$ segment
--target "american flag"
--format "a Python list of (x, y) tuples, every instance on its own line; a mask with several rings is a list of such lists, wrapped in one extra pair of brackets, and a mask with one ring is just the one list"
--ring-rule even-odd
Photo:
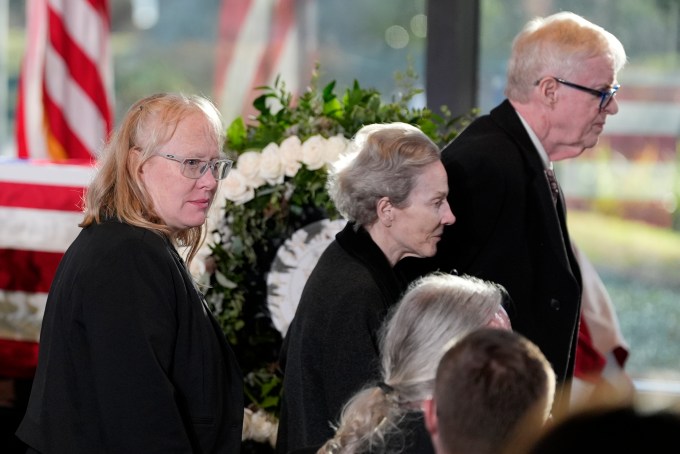
[(78, 159), (90, 159), (94, 157), (111, 130), (113, 123), (113, 76), (109, 43), (110, 22), (108, 0), (26, 0), (27, 22), (27, 47), (22, 64), (17, 109), (17, 150), (19, 158)]
[(297, 93), (301, 87), (301, 81), (308, 79), (313, 68), (316, 45), (314, 38), (315, 4), (313, 0), (223, 0), (220, 8), (216, 54), (214, 98), (226, 121), (229, 122), (240, 115), (247, 119), (249, 115), (255, 113), (251, 103), (259, 94), (256, 88), (266, 85), (271, 85), (276, 77), (280, 76), (290, 93)]
[(78, 224), (82, 219), (81, 201), (86, 187), (93, 176), (94, 168), (86, 161), (65, 161), (55, 162), (36, 160), (0, 160), (0, 377), (31, 378), (37, 363), (37, 344), (48, 291), (58, 264), (66, 249), (75, 238), (80, 230)]
[(110, 20), (107, 0), (26, 0), (27, 43), (21, 69), (17, 106), (16, 133), (17, 154), (20, 159), (0, 162), (0, 377), (31, 378), (37, 363), (37, 344), (48, 290), (57, 266), (64, 252), (79, 230), (77, 225), (81, 219), (81, 198), (93, 170), (92, 163), (113, 125), (113, 86), (111, 58), (109, 47)]

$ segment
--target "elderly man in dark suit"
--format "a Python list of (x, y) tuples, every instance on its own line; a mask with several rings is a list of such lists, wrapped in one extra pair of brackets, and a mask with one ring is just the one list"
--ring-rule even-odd
[[(580, 316), (581, 278), (567, 228), (565, 204), (552, 170), (552, 162), (579, 156), (583, 151), (596, 145), (608, 116), (618, 113), (618, 104), (614, 96), (618, 88), (617, 74), (627, 61), (623, 45), (611, 33), (573, 13), (564, 12), (530, 21), (514, 40), (508, 68), (505, 100), (488, 114), (480, 117), (442, 151), (442, 156), (449, 178), (449, 202), (458, 221), (446, 229), (434, 260), (416, 265), (421, 273), (435, 268), (478, 276), (504, 285), (515, 303), (509, 310), (513, 328), (537, 344), (553, 366), (560, 383), (566, 384), (572, 379)], [(567, 405), (569, 392), (566, 385), (556, 399), (556, 405)]]

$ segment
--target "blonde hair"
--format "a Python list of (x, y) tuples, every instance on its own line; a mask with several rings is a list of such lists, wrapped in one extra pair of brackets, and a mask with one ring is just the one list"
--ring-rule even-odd
[[(120, 125), (114, 132), (105, 146), (98, 161), (98, 170), (86, 193), (84, 201), (84, 219), (79, 225), (85, 227), (108, 218), (115, 218), (126, 223), (151, 230), (168, 238), (176, 244), (188, 248), (187, 263), (191, 262), (205, 238), (205, 226), (197, 226), (173, 233), (160, 218), (153, 207), (151, 199), (139, 175), (139, 168), (158, 152), (159, 148), (171, 139), (179, 123), (190, 115), (197, 113), (204, 115), (208, 129), (208, 133), (213, 135), (221, 151), (224, 141), (224, 129), (219, 111), (209, 100), (200, 96), (169, 93), (158, 93), (139, 100), (129, 108)], [(133, 149), (139, 150), (142, 159), (131, 161), (130, 156)]]

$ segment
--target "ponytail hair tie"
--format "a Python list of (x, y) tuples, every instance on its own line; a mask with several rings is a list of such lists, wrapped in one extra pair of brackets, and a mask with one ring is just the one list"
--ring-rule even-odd
[(377, 385), (383, 392), (386, 395), (388, 395), (394, 392), (394, 388), (391, 386), (382, 381), (379, 381)]

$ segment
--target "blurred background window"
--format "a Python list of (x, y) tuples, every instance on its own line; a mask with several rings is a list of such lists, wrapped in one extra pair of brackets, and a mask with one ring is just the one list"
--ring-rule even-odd
[[(529, 18), (565, 10), (575, 11), (612, 32), (624, 43), (630, 62), (619, 75), (619, 114), (609, 118), (600, 143), (577, 159), (557, 163), (558, 176), (568, 198), (572, 235), (600, 272), (615, 305), (631, 354), (626, 368), (635, 378), (655, 378), (680, 382), (680, 222), (677, 205), (680, 195), (678, 144), (680, 128), (680, 1), (674, 0), (480, 0), (478, 35), (469, 39), (470, 46), (479, 46), (478, 65), (463, 69), (475, 75), (476, 94), (474, 104), (484, 114), (503, 99), (505, 68), (512, 39)], [(253, 114), (251, 106), (258, 86), (270, 84), (280, 74), (289, 89), (299, 92), (308, 84), (315, 64), (319, 62), (321, 86), (334, 79), (342, 91), (356, 80), (364, 87), (374, 87), (388, 99), (399, 95), (398, 75), (411, 69), (420, 76), (414, 83), (417, 88), (426, 88), (428, 35), (446, 36), (447, 30), (428, 30), (427, 0), (197, 0), (109, 0), (115, 95), (115, 119), (119, 119), (127, 107), (141, 97), (157, 91), (179, 91), (204, 94), (215, 100), (228, 123), (239, 115)], [(17, 87), (21, 62), (26, 43), (26, 3), (22, 0), (0, 0), (0, 156), (13, 156)], [(413, 99), (414, 106), (425, 105), (427, 92)], [(429, 0), (430, 6), (446, 1)]]

